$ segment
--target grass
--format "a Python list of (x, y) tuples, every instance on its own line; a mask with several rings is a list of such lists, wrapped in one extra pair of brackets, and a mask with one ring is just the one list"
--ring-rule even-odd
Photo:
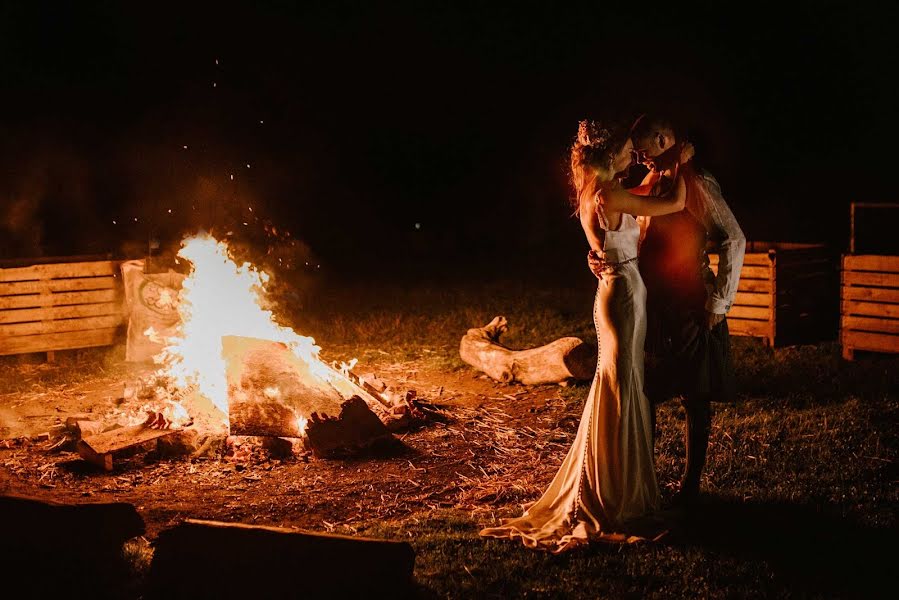
[[(895, 357), (871, 355), (852, 363), (843, 362), (836, 342), (771, 350), (755, 339), (731, 338), (740, 399), (734, 404), (716, 405), (701, 515), (688, 518), (682, 529), (661, 544), (592, 548), (559, 557), (526, 550), (517, 543), (480, 539), (476, 532), (483, 523), (464, 511), (425, 513), (399, 523), (373, 523), (367, 533), (411, 540), (418, 554), (416, 577), (429, 593), (439, 597), (786, 597), (877, 597), (890, 581), (890, 569), (880, 548), (896, 525), (896, 436), (899, 414)], [(510, 329), (503, 341), (512, 348), (539, 345), (566, 334), (594, 340), (590, 289), (533, 288), (521, 283), (496, 283), (474, 289), (463, 287), (379, 290), (379, 301), (352, 306), (359, 293), (331, 296), (326, 306), (312, 307), (306, 321), (317, 339), (341, 345), (346, 339), (413, 358), (428, 357), (446, 369), (464, 368), (457, 355), (458, 340), (467, 328), (482, 325), (500, 313), (509, 319)], [(677, 403), (666, 403), (659, 408), (660, 438), (656, 447), (659, 480), (668, 484), (662, 495), (669, 500), (683, 467), (683, 411)], [(559, 390), (572, 411), (578, 412), (589, 384), (583, 383)], [(518, 506), (497, 510), (497, 517), (520, 513)]]
[[(365, 523), (353, 529), (358, 533), (409, 540), (417, 551), (416, 577), (424, 596), (501, 598), (760, 597), (879, 597), (895, 584), (889, 551), (881, 549), (897, 526), (897, 430), (899, 411), (896, 356), (870, 355), (851, 363), (843, 361), (834, 342), (772, 350), (752, 338), (731, 338), (739, 393), (737, 403), (716, 405), (701, 509), (685, 516), (661, 543), (626, 546), (593, 546), (560, 557), (527, 550), (517, 543), (478, 538), (486, 514), (455, 509), (421, 512), (403, 520)], [(362, 361), (415, 360), (443, 373), (468, 368), (458, 359), (458, 343), (467, 328), (483, 325), (497, 315), (506, 315), (511, 327), (503, 341), (513, 349), (538, 345), (569, 334), (594, 342), (590, 286), (552, 287), (518, 281), (471, 285), (391, 286), (322, 289), (299, 310), (288, 297), (277, 312), (302, 333), (312, 335), (323, 348), (326, 359), (356, 356)], [(65, 385), (115, 370), (116, 351), (93, 350), (60, 357), (60, 365), (24, 364), (29, 376), (21, 377), (22, 359), (5, 358), (0, 361), (0, 394)], [(683, 411), (675, 401), (660, 406), (657, 468), (665, 501), (670, 499), (683, 467)], [(565, 414), (578, 415), (589, 384), (581, 383), (557, 390), (566, 403)], [(512, 501), (496, 506), (496, 517), (519, 514), (520, 507)]]

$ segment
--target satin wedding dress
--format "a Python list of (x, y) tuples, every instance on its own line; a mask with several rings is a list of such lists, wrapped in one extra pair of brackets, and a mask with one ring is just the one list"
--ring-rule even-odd
[(654, 466), (650, 407), (644, 392), (644, 342), (646, 334), (646, 292), (636, 261), (640, 228), (633, 216), (623, 213), (618, 230), (609, 230), (605, 216), (600, 212), (600, 222), (604, 230), (603, 254), (606, 264), (595, 298), (594, 319), (599, 345), (598, 365), (585, 405), (575, 440), (559, 470), (545, 492), (521, 517), (504, 520), (501, 526), (482, 530), (480, 535), (490, 537), (520, 539), (526, 546), (560, 552), (592, 540), (626, 542), (641, 538), (632, 533), (634, 525), (658, 510), (660, 499)]

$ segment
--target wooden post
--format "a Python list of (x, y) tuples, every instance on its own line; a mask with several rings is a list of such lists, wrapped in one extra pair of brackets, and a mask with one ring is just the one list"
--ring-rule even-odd
[(777, 279), (776, 275), (777, 269), (777, 254), (775, 249), (768, 250), (769, 266), (769, 277), (771, 293), (771, 307), (769, 317), (769, 329), (767, 341), (770, 348), (775, 348), (777, 320), (776, 316), (777, 312)]

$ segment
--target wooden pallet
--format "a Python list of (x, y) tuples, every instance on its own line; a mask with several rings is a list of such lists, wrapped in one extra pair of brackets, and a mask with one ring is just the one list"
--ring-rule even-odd
[(840, 336), (844, 358), (853, 361), (855, 350), (895, 353), (899, 352), (899, 256), (877, 255), (844, 255), (842, 259), (841, 320)]
[(0, 269), (0, 355), (7, 355), (34, 352), (48, 352), (48, 359), (52, 361), (54, 351), (108, 345), (113, 344), (123, 322), (121, 295), (121, 281), (117, 260), (42, 264)]
[[(737, 294), (728, 316), (728, 327), (732, 335), (762, 337), (770, 347), (800, 343), (807, 343), (835, 338), (837, 329), (836, 308), (838, 296), (835, 258), (825, 246), (818, 244), (751, 242), (747, 246)], [(717, 273), (719, 257), (716, 253), (709, 253), (711, 268)]]

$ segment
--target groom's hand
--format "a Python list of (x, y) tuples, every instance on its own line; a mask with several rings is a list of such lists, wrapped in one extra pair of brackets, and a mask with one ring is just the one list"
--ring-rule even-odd
[(602, 273), (604, 265), (603, 261), (594, 250), (591, 249), (588, 253), (587, 257), (588, 259), (588, 266), (591, 271), (598, 279), (602, 279)]
[(706, 311), (705, 316), (705, 325), (708, 330), (711, 330), (725, 319), (725, 314), (719, 314)]
[(679, 160), (679, 164), (683, 164), (691, 160), (695, 155), (695, 147), (691, 142), (687, 141), (682, 144)]

